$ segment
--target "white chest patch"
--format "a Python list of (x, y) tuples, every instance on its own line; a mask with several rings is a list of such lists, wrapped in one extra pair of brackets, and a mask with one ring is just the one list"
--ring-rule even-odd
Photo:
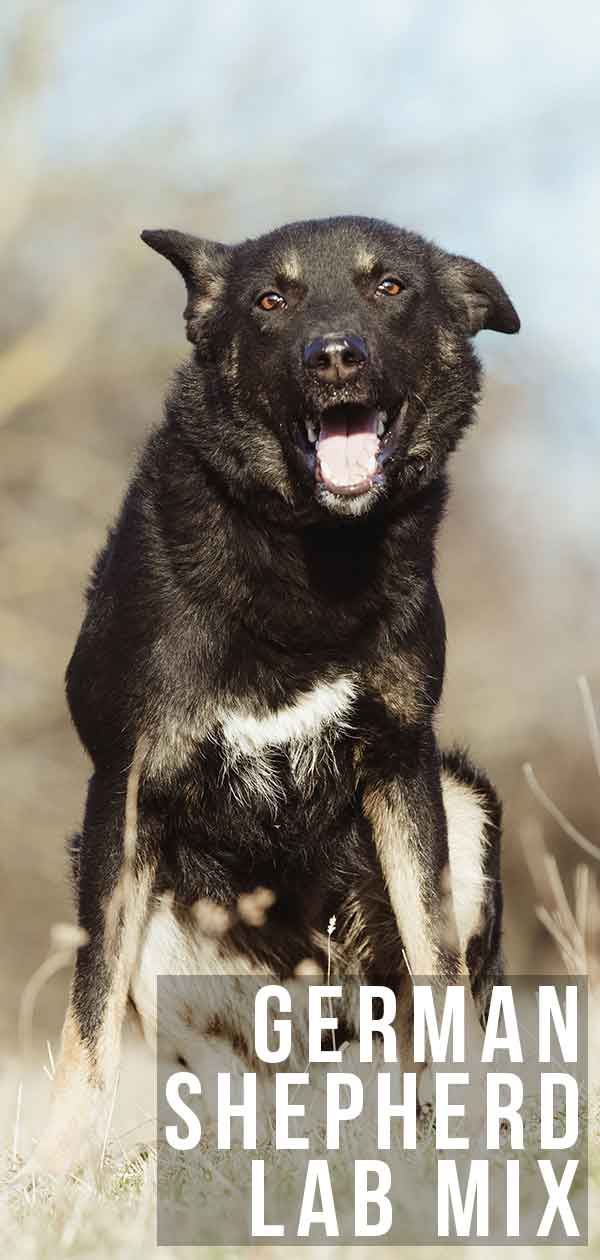
[(294, 703), (275, 710), (266, 709), (261, 713), (255, 713), (239, 708), (223, 710), (220, 716), (220, 737), (223, 742), (228, 770), (239, 785), (245, 798), (258, 794), (267, 799), (275, 809), (281, 793), (277, 772), (276, 753), (281, 750), (287, 754), (295, 781), (304, 790), (308, 790), (316, 769), (323, 759), (333, 765), (333, 746), (338, 736), (351, 729), (349, 717), (356, 693), (356, 684), (349, 676), (342, 676), (333, 682), (318, 684), (309, 691), (300, 694)]

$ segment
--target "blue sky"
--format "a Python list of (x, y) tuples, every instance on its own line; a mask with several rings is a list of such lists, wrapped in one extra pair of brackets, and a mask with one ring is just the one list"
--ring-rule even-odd
[(533, 326), (550, 357), (575, 355), (586, 372), (595, 370), (597, 341), (595, 325), (600, 266), (597, 222), (600, 217), (600, 5), (579, 0), (575, 11), (554, 0), (529, 3), (456, 2), (450, 5), (391, 0), (291, 4), (286, 0), (230, 0), (224, 3), (110, 0), (101, 6), (85, 1), (66, 5), (59, 42), (59, 70), (45, 99), (43, 127), (48, 156), (53, 161), (107, 160), (132, 142), (139, 162), (155, 169), (158, 183), (199, 193), (228, 184), (232, 189), (222, 235), (230, 238), (253, 233), (291, 216), (355, 210), (387, 217), (424, 231), (455, 250), (470, 253), (496, 267), (524, 310), (524, 337)]
[[(36, 118), (46, 165), (60, 180), (70, 167), (106, 171), (106, 181), (94, 209), (116, 218), (113, 228), (132, 241), (143, 226), (176, 226), (233, 241), (293, 218), (349, 212), (374, 214), (420, 230), (451, 250), (472, 255), (498, 272), (523, 317), (519, 342), (484, 332), (478, 341), (485, 364), (508, 381), (528, 387), (519, 450), (508, 444), (495, 453), (507, 477), (530, 477), (535, 461), (544, 463), (539, 493), (556, 497), (565, 478), (569, 487), (567, 516), (576, 532), (598, 530), (596, 472), (600, 450), (597, 308), (600, 283), (600, 6), (596, 0), (580, 0), (569, 9), (562, 0), (452, 0), (362, 0), (294, 3), (284, 0), (104, 0), (68, 0), (55, 11), (53, 59)], [(76, 252), (77, 226), (87, 211), (83, 200), (64, 232)], [(40, 254), (50, 276), (57, 247), (48, 252)], [(22, 7), (14, 0), (12, 21)]]

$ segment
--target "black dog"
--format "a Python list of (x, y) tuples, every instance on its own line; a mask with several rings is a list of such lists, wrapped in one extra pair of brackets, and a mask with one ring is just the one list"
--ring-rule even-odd
[[(78, 955), (63, 1045), (56, 1111), (39, 1153), (51, 1164), (72, 1158), (81, 1115), (96, 1108), (114, 1079), (122, 1020), (130, 996), (146, 1026), (153, 1020), (152, 981), (156, 972), (262, 969), (286, 977), (307, 957), (321, 960), (328, 918), (336, 914), (336, 965), (367, 976), (418, 974), (452, 981), (468, 975), (479, 1006), (500, 971), (499, 807), (487, 780), (458, 757), (441, 759), (432, 727), (444, 671), (444, 619), (433, 578), (435, 538), (447, 496), (446, 462), (473, 416), (481, 371), (470, 340), (482, 327), (513, 334), (520, 326), (514, 309), (494, 274), (469, 260), (448, 254), (414, 234), (364, 217), (297, 223), (232, 248), (172, 231), (145, 231), (143, 240), (177, 266), (187, 284), (186, 326), (195, 353), (177, 375), (162, 424), (151, 436), (89, 589), (87, 613), (67, 675), (68, 698), (76, 728), (94, 764), (83, 829), (75, 854), (80, 922), (89, 939)], [(257, 886), (267, 890), (271, 908), (260, 931), (237, 910)], [(204, 931), (197, 910), (211, 905), (226, 917), (226, 935)]]

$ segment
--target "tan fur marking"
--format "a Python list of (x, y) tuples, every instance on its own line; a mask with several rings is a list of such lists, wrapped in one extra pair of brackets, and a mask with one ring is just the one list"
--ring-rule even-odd
[(257, 447), (255, 456), (257, 461), (256, 469), (262, 481), (283, 498), (285, 502), (293, 505), (295, 492), (291, 482), (280, 441), (275, 435), (264, 430), (261, 442)]
[(487, 816), (481, 800), (473, 790), (446, 773), (442, 779), (442, 791), (448, 826), (449, 865), (441, 879), (442, 906), (435, 922), (436, 940), (432, 939), (423, 904), (423, 880), (427, 877), (418, 859), (418, 837), (410, 837), (410, 821), (406, 816), (399, 788), (393, 808), (381, 791), (373, 789), (365, 794), (365, 809), (371, 821), (376, 845), (392, 903), (411, 968), (416, 975), (437, 974), (437, 945), (452, 949), (460, 945), (461, 975), (468, 975), (465, 953), (470, 938), (479, 928), (485, 888), (483, 857)]
[(108, 965), (112, 965), (112, 974), (101, 1033), (98, 1042), (98, 1062), (103, 1086), (110, 1088), (116, 1073), (120, 1049), (122, 1028), (130, 986), (147, 919), (154, 874), (153, 868), (146, 862), (140, 871), (136, 870), (137, 857), (139, 785), (144, 761), (148, 750), (148, 741), (142, 737), (136, 745), (127, 784), (121, 872), (106, 909), (105, 938), (105, 955)]
[(110, 959), (116, 950), (121, 926), (121, 918), (135, 890), (136, 875), (135, 870), (137, 843), (137, 804), (142, 766), (148, 751), (147, 739), (141, 738), (136, 746), (127, 781), (121, 869), (119, 877), (105, 907), (105, 925), (104, 936), (105, 956)]
[(295, 252), (291, 252), (284, 257), (279, 268), (279, 273), (284, 281), (286, 280), (292, 283), (300, 281), (302, 277), (302, 268), (300, 258)]
[(218, 276), (212, 276), (207, 279), (205, 274), (202, 275), (202, 292), (194, 296), (193, 302), (194, 314), (199, 315), (206, 313), (213, 306), (215, 302), (224, 290), (224, 280)]
[(372, 273), (377, 261), (376, 256), (363, 245), (358, 250), (355, 256), (355, 262), (357, 270), (368, 273)]
[(416, 725), (431, 712), (432, 700), (423, 663), (418, 657), (407, 653), (403, 658), (401, 666), (395, 658), (388, 664), (385, 659), (377, 662), (377, 666), (367, 674), (367, 682), (385, 702), (386, 707), (391, 715), (407, 726)]
[(60, 1054), (53, 1087), (53, 1098), (49, 1119), (32, 1156), (22, 1173), (24, 1180), (41, 1171), (57, 1176), (65, 1175), (76, 1161), (86, 1162), (97, 1154), (102, 1138), (102, 1125), (105, 1120), (106, 1094), (93, 1083), (94, 1073), (88, 1049), (81, 1039), (77, 1021), (70, 1005), (63, 1026)]
[(373, 788), (364, 793), (365, 812), (371, 823), (375, 844), (392, 905), (411, 971), (417, 976), (431, 976), (439, 973), (439, 956), (425, 909), (423, 883), (426, 873), (418, 862), (418, 837), (411, 835), (412, 824), (405, 811), (399, 788), (392, 808), (381, 789)]
[(224, 365), (224, 370), (225, 374), (232, 385), (237, 384), (239, 373), (239, 345), (238, 338), (234, 337), (228, 350), (225, 356)]
[(449, 367), (455, 367), (459, 358), (459, 353), (456, 339), (452, 333), (446, 329), (440, 328), (437, 333), (440, 356), (444, 364)]
[[(399, 787), (392, 805), (381, 789), (375, 788), (365, 794), (365, 810), (371, 822), (374, 839), (412, 977), (440, 977), (440, 988), (433, 990), (439, 1017), (445, 994), (445, 978), (440, 967), (444, 949), (458, 950), (459, 944), (450, 867), (442, 874), (441, 903), (434, 922), (427, 913), (423, 899), (423, 882), (427, 875), (425, 867), (419, 864), (417, 835), (411, 832), (412, 821), (407, 818)], [(479, 1076), (482, 1033), (469, 982), (469, 974), (463, 946), (459, 952), (459, 971), (451, 980), (465, 982), (465, 1022), (467, 1041), (467, 1062), (471, 1075), (468, 1132), (479, 1136), (483, 1122), (481, 1112), (483, 1093)], [(453, 834), (455, 855), (460, 847), (459, 837), (463, 836), (462, 826), (466, 813), (466, 802), (453, 791), (454, 783), (444, 798), (445, 807), (450, 811), (449, 832)], [(402, 1052), (407, 1071), (413, 1069), (410, 1038), (404, 1037)], [(408, 1008), (398, 1006), (397, 1022), (400, 1030), (405, 1029)], [(417, 1072), (421, 1101), (428, 1101), (421, 1087), (427, 1075), (420, 1066)]]
[(435, 975), (439, 969), (439, 948), (454, 950), (460, 946), (460, 975), (469, 975), (464, 952), (478, 924), (483, 901), (484, 883), (482, 860), (486, 814), (475, 792), (446, 774), (442, 779), (442, 791), (449, 835), (449, 864), (441, 878), (441, 906), (434, 925), (428, 923), (424, 903), (424, 880), (427, 874), (418, 857), (418, 837), (410, 834), (411, 823), (403, 807), (401, 789), (397, 789), (396, 800), (392, 807), (381, 791), (374, 789), (365, 794), (364, 806), (372, 823), (374, 840), (411, 969), (417, 975)]
[(110, 985), (102, 1018), (102, 1025), (93, 1050), (82, 1039), (72, 999), (65, 1019), (50, 1118), (34, 1155), (31, 1169), (65, 1173), (77, 1163), (97, 1154), (98, 1144), (103, 1138), (113, 1090), (116, 1083), (123, 1023), (131, 980), (147, 915), (154, 872), (146, 864), (141, 873), (136, 872), (138, 796), (142, 767), (147, 748), (146, 741), (140, 740), (136, 747), (127, 783), (121, 873), (105, 909), (104, 955), (110, 974)]
[(153, 879), (153, 871), (147, 868), (136, 879), (123, 915), (123, 929), (115, 962), (98, 1045), (97, 1059), (104, 1088), (111, 1088), (117, 1071), (120, 1052), (122, 1028), (126, 1010), (132, 975), (135, 968), (149, 908)]
[(194, 756), (203, 740), (207, 738), (211, 727), (210, 715), (203, 709), (199, 708), (185, 720), (178, 717), (167, 718), (163, 720), (160, 727), (153, 735), (146, 768), (149, 775), (165, 782), (190, 760)]

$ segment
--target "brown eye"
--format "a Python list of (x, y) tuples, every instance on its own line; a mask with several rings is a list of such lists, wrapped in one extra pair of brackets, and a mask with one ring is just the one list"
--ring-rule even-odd
[(393, 297), (397, 296), (402, 292), (404, 287), (402, 283), (397, 277), (390, 276), (382, 279), (376, 289), (376, 293)]
[(274, 291), (270, 291), (261, 295), (257, 300), (257, 305), (262, 309), (266, 311), (271, 311), (275, 309), (284, 309), (287, 305), (283, 297), (278, 293)]

